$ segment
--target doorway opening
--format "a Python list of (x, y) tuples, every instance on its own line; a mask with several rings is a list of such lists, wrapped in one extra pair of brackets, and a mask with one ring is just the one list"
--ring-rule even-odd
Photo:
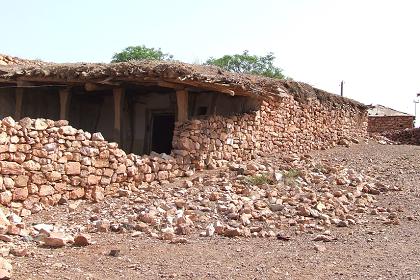
[(169, 155), (172, 149), (172, 143), (173, 135), (175, 124), (175, 114), (161, 113), (152, 114), (152, 132), (151, 151), (158, 153), (165, 153)]

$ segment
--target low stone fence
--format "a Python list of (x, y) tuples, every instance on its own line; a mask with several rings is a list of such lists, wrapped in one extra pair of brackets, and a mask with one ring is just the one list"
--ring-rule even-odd
[(414, 145), (420, 145), (420, 128), (415, 128), (413, 129), (408, 129), (396, 131), (386, 132), (381, 135), (383, 135), (387, 137), (389, 139), (397, 142), (401, 144)]
[(25, 216), (42, 209), (42, 205), (55, 205), (61, 200), (85, 198), (95, 200), (101, 200), (106, 195), (114, 194), (121, 189), (132, 189), (142, 183), (158, 183), (176, 177), (184, 176), (188, 172), (189, 166), (180, 167), (172, 156), (154, 154), (149, 156), (128, 155), (114, 143), (107, 143), (99, 132), (92, 134), (69, 126), (67, 121), (57, 121), (25, 118), (16, 123), (10, 116), (0, 121), (0, 204), (10, 207), (23, 216)]
[(368, 133), (381, 133), (389, 131), (401, 130), (406, 129), (410, 129), (414, 127), (414, 116), (368, 116)]
[(328, 106), (315, 99), (301, 104), (288, 96), (278, 100), (263, 101), (260, 110), (241, 115), (224, 117), (220, 116), (212, 116), (203, 120), (195, 120), (176, 126), (173, 143), (174, 155), (178, 161), (187, 164), (191, 163), (199, 169), (209, 166), (222, 166), (228, 161), (242, 162), (260, 155), (266, 155), (290, 153), (305, 153), (311, 150), (324, 149), (332, 147), (343, 140), (349, 140), (357, 138), (365, 138), (367, 134), (367, 112), (342, 103), (340, 107)]
[(179, 177), (192, 175), (194, 169), (213, 168), (225, 165), (229, 162), (244, 162), (260, 156), (289, 153), (303, 153), (311, 150), (329, 148), (342, 141), (366, 136), (366, 112), (349, 105), (342, 104), (338, 107), (324, 105), (316, 99), (301, 104), (291, 97), (285, 97), (279, 100), (263, 101), (260, 110), (235, 116), (212, 116), (206, 119), (189, 121), (175, 126), (172, 155), (156, 154), (140, 156), (126, 153), (115, 144), (106, 142), (100, 133), (90, 133), (70, 127), (67, 121), (57, 121), (25, 118), (16, 123), (11, 117), (4, 118), (0, 123), (0, 204), (10, 207), (23, 216), (39, 211), (45, 205), (52, 205), (71, 199), (81, 199), (102, 200), (104, 196), (133, 190), (141, 184), (158, 184)]

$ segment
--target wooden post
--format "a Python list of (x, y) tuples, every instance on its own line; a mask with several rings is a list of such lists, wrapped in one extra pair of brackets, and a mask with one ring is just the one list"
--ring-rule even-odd
[(122, 144), (121, 133), (121, 129), (122, 119), (121, 121), (122, 108), (124, 97), (124, 89), (122, 88), (115, 88), (113, 89), (114, 103), (114, 141), (120, 144), (120, 147)]
[(62, 89), (59, 90), (60, 106), (60, 119), (63, 120), (67, 120), (69, 116), (70, 101), (71, 97), (70, 92), (71, 94), (71, 88), (69, 87)]
[(180, 122), (184, 122), (188, 120), (188, 91), (186, 90), (178, 90), (176, 91), (177, 101), (177, 110), (178, 108), (177, 121)]
[(15, 94), (15, 120), (18, 121), (22, 118), (22, 112), (23, 98), (24, 86), (28, 86), (29, 84), (29, 83), (22, 81), (18, 81), (17, 84), (17, 86)]

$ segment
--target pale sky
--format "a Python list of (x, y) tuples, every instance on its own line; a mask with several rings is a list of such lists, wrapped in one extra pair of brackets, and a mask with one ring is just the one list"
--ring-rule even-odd
[(30, 0), (22, 1), (0, 0), (1, 27), (0, 53), (26, 58), (57, 62), (109, 62), (113, 54), (130, 45), (144, 45), (161, 49), (174, 55), (175, 59), (192, 63), (203, 62), (210, 56), (217, 57), (249, 50), (253, 54), (263, 55), (271, 51), (276, 55), (276, 65), (284, 69), (284, 73), (296, 80), (305, 82), (338, 95), (340, 81), (344, 79), (344, 95), (367, 104), (380, 104), (414, 114), (413, 100), (420, 89), (420, 0), (245, 0), (155, 0), (151, 1), (129, 0), (69, 0), (65, 1), (49, 0)]

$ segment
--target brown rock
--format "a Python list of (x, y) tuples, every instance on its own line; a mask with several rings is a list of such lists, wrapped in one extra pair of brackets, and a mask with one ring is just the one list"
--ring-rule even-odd
[(168, 171), (159, 171), (157, 177), (158, 175), (158, 180), (162, 181), (163, 180), (167, 180), (169, 178), (169, 174)]
[(2, 209), (0, 207), (0, 226), (7, 226), (11, 223), (10, 222), (7, 218)]
[(11, 279), (12, 275), (13, 266), (7, 260), (2, 257), (0, 257), (0, 279)]
[(58, 232), (52, 232), (49, 237), (45, 237), (41, 240), (43, 241), (45, 246), (56, 248), (65, 246), (68, 240), (65, 235), (64, 233)]
[(96, 132), (98, 133), (93, 133), (92, 136), (92, 141), (104, 141), (104, 138), (100, 132)]
[(98, 187), (95, 187), (92, 193), (92, 199), (96, 202), (98, 202), (104, 200), (104, 198), (105, 198), (103, 189), (101, 187), (97, 186)]
[(8, 191), (4, 191), (0, 193), (0, 204), (3, 205), (8, 205), (12, 200), (12, 194), (11, 192), (7, 190)]
[(7, 234), (12, 235), (20, 235), (21, 233), (21, 228), (20, 228), (13, 224), (9, 224), (7, 227)]
[(24, 171), (24, 170), (21, 165), (15, 162), (1, 161), (0, 162), (0, 166), (1, 174), (6, 175), (19, 175), (23, 173)]
[(60, 133), (64, 135), (69, 135), (73, 136), (76, 135), (77, 131), (77, 129), (76, 129), (71, 126), (63, 126), (61, 127), (60, 128)]
[(15, 256), (20, 257), (28, 256), (30, 253), (30, 251), (26, 248), (12, 248), (10, 251), (11, 254)]
[(44, 130), (48, 128), (48, 125), (46, 121), (42, 119), (36, 119), (34, 125), (34, 129), (39, 131)]
[(13, 195), (12, 200), (15, 201), (22, 201), (26, 200), (29, 194), (28, 189), (28, 188), (24, 187), (26, 188), (15, 188), (13, 191)]
[(74, 245), (77, 246), (86, 246), (91, 244), (91, 236), (87, 234), (78, 234), (74, 239)]
[(7, 235), (1, 234), (0, 235), (0, 240), (6, 242), (12, 242), (13, 240), (13, 238)]
[(227, 237), (235, 237), (240, 236), (242, 235), (242, 231), (238, 228), (226, 227), (223, 232), (223, 235)]
[(330, 242), (334, 240), (335, 240), (332, 236), (321, 234), (317, 235), (313, 240), (313, 241), (317, 241)]
[(67, 175), (79, 175), (81, 171), (81, 164), (78, 162), (67, 162), (65, 165), (65, 171)]
[(25, 175), (20, 175), (13, 181), (15, 181), (15, 185), (19, 187), (27, 187), (29, 179), (29, 177)]
[(39, 163), (32, 160), (28, 160), (30, 161), (25, 161), (27, 162), (22, 163), (22, 165), (26, 170), (31, 171), (37, 171), (41, 169), (41, 165)]
[(89, 175), (87, 179), (88, 184), (91, 185), (98, 185), (101, 179), (101, 177), (99, 176), (93, 175)]
[(75, 189), (71, 191), (69, 195), (69, 199), (73, 199), (72, 200), (83, 198), (85, 196), (85, 192), (84, 188), (75, 188)]
[(48, 185), (41, 185), (39, 189), (39, 196), (49, 196), (54, 194), (55, 190), (52, 186)]
[(322, 252), (326, 251), (326, 247), (324, 245), (318, 244), (314, 244), (314, 249), (318, 252)]

